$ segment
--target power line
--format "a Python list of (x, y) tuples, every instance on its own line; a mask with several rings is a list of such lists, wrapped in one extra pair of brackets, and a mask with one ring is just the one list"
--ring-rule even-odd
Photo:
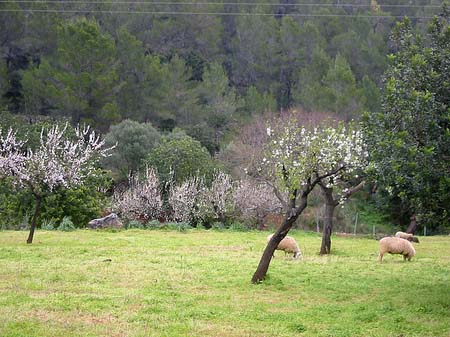
[[(369, 4), (353, 4), (349, 3), (335, 4), (307, 3), (291, 4), (267, 3), (232, 2), (187, 2), (157, 1), (91, 1), (63, 0), (59, 1), (51, 0), (0, 0), (0, 3), (32, 3), (55, 4), (73, 3), (84, 4), (133, 4), (156, 5), (187, 5), (191, 6), (214, 5), (231, 5), (254, 6), (272, 6), (295, 7), (307, 6), (314, 7), (356, 7), (369, 8), (373, 6)], [(441, 5), (421, 5), (411, 4), (407, 5), (393, 4), (388, 4), (384, 5), (378, 5), (379, 7), (390, 8), (441, 8)]]
[[(110, 14), (138, 14), (161, 15), (174, 15), (172, 16), (181, 15), (206, 16), (274, 16), (274, 13), (261, 13), (239, 12), (198, 12), (176, 11), (140, 11), (130, 10), (126, 11), (122, 10), (87, 10), (81, 9), (75, 10), (53, 9), (0, 9), (0, 12), (19, 12), (42, 13), (87, 13)], [(397, 18), (403, 18), (406, 16), (400, 15), (362, 15), (340, 14), (312, 14), (290, 13), (288, 14), (283, 14), (284, 16), (303, 17), (331, 17), (354, 18), (384, 18), (388, 19)], [(431, 19), (435, 16), (407, 16), (411, 19)]]

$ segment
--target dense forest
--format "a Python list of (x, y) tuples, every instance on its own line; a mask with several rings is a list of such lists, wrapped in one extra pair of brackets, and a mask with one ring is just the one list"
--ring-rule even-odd
[[(62, 192), (51, 200), (53, 207), (70, 198), (72, 208), (77, 207), (75, 201), (84, 198), (83, 208), (89, 209), (82, 222), (99, 210), (100, 190), (108, 190), (126, 180), (129, 173), (138, 170), (145, 162), (160, 169), (161, 179), (168, 179), (171, 148), (180, 147), (194, 152), (196, 160), (186, 170), (197, 164), (206, 174), (219, 167), (233, 166), (223, 158), (229, 158), (229, 144), (241, 135), (244, 127), (267, 113), (299, 109), (310, 115), (321, 113), (333, 114), (342, 121), (359, 120), (378, 113), (389, 103), (383, 78), (389, 71), (389, 55), (399, 52), (402, 45), (390, 37), (397, 23), (407, 15), (411, 34), (425, 35), (432, 17), (441, 11), (441, 1), (430, 0), (406, 1), (321, 1), (304, 3), (298, 0), (233, 2), (62, 1), (0, 1), (0, 88), (1, 126), (5, 129), (12, 126), (37, 145), (41, 126), (69, 121), (72, 126), (86, 123), (105, 136), (108, 144), (118, 144), (114, 154), (101, 164), (113, 173), (106, 174), (82, 190)], [(388, 205), (381, 210), (395, 223), (406, 225), (412, 212), (397, 198), (387, 195), (382, 198)], [(2, 201), (3, 217), (22, 207), (23, 214), (33, 201), (25, 195), (16, 195), (17, 200)], [(48, 206), (45, 217), (62, 217)], [(2, 195), (10, 189), (8, 182), (2, 182)], [(429, 227), (438, 232), (445, 223)], [(444, 194), (448, 192), (448, 182), (441, 186)], [(438, 219), (449, 218), (442, 211)], [(181, 180), (185, 172), (180, 172), (177, 177)], [(373, 184), (366, 189), (376, 189)]]

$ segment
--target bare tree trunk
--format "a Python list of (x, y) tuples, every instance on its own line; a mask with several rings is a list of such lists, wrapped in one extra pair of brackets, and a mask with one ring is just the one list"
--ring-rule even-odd
[(35, 228), (36, 228), (36, 224), (37, 216), (39, 215), (41, 206), (42, 196), (40, 196), (36, 195), (36, 201), (35, 210), (32, 219), (29, 235), (27, 240), (27, 244), (31, 244), (33, 240)]
[(326, 203), (325, 212), (324, 224), (322, 236), (322, 242), (320, 252), (321, 255), (328, 254), (330, 254), (331, 250), (331, 239), (333, 223), (333, 218), (335, 207), (336, 207), (334, 203)]
[(410, 218), (410, 223), (408, 227), (406, 232), (408, 233), (415, 234), (415, 233), (417, 230), (417, 225), (416, 216), (414, 213)]
[[(319, 182), (319, 186), (320, 186), (324, 194), (325, 200), (325, 208), (324, 225), (322, 237), (322, 242), (320, 252), (321, 255), (330, 254), (331, 250), (331, 239), (333, 224), (334, 213), (335, 209), (339, 204), (338, 200), (334, 199), (333, 192), (333, 188), (326, 187), (323, 183)], [(365, 183), (366, 182), (362, 181), (357, 185), (349, 190), (344, 194), (345, 198), (350, 198), (350, 196), (363, 188)]]
[(261, 258), (258, 266), (252, 278), (252, 283), (258, 283), (265, 279), (269, 266), (271, 260), (274, 252), (279, 243), (287, 234), (293, 225), (296, 220), (307, 206), (307, 194), (304, 193), (301, 198), (301, 201), (299, 206), (295, 208), (295, 200), (291, 200), (292, 207), (286, 214), (285, 218), (280, 228), (276, 232), (271, 239), (267, 245)]
[(319, 183), (324, 193), (326, 203), (325, 204), (324, 224), (323, 227), (322, 242), (320, 252), (321, 255), (330, 254), (331, 250), (331, 239), (333, 223), (334, 212), (336, 207), (338, 203), (333, 197), (333, 189), (326, 187)]

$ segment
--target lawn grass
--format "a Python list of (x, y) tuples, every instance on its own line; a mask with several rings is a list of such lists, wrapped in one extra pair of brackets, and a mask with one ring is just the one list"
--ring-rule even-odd
[(240, 336), (450, 336), (450, 237), (420, 237), (421, 243), (415, 245), (418, 255), (410, 262), (403, 262), (400, 255), (386, 255), (382, 264), (376, 262), (378, 242), (369, 238), (333, 237), (332, 256), (317, 256), (321, 240), (316, 234), (295, 231), (290, 234), (298, 240), (304, 256), (302, 261), (288, 259), (279, 251), (270, 266), (268, 277), (261, 285), (251, 285), (250, 280), (264, 248), (267, 232), (245, 232), (190, 230), (186, 232), (154, 230), (132, 230), (117, 232), (79, 230), (74, 232), (37, 231), (33, 245), (25, 245), (27, 232), (0, 231), (0, 337), (57, 336)]

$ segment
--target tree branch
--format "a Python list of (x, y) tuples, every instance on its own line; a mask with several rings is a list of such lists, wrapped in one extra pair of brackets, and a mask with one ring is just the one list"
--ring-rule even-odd
[(346, 192), (345, 191), (344, 197), (347, 198), (348, 198), (353, 194), (359, 191), (364, 187), (365, 183), (365, 181), (363, 180), (357, 185), (353, 187)]

